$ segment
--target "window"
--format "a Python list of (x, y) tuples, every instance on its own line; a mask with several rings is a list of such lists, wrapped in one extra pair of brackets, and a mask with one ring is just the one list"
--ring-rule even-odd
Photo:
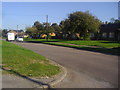
[(102, 35), (105, 39), (107, 37), (107, 33), (103, 33)]
[(109, 35), (110, 38), (114, 38), (114, 33), (112, 32), (110, 32)]

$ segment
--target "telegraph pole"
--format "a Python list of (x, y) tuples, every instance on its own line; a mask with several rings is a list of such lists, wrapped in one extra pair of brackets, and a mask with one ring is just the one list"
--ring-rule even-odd
[(18, 37), (18, 24), (17, 26), (17, 39)]
[(46, 32), (47, 36), (46, 39), (48, 42), (48, 34), (49, 36), (48, 29), (48, 15), (46, 15)]
[(46, 15), (46, 23), (48, 23), (48, 15)]

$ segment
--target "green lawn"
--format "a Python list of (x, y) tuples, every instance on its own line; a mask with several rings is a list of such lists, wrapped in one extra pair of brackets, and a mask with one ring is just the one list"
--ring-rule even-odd
[[(28, 38), (24, 38), (24, 41), (35, 41), (46, 42), (46, 39), (34, 39)], [(55, 42), (59, 42), (64, 40), (56, 39), (48, 39), (48, 41)]]
[(119, 43), (115, 42), (111, 41), (113, 42), (109, 41), (84, 41), (76, 40), (74, 41), (61, 41), (64, 43), (68, 43), (72, 44), (81, 45), (91, 46), (95, 46), (107, 48), (114, 48), (119, 46)]
[[(114, 48), (119, 47), (120, 44), (117, 42), (113, 41), (109, 41), (97, 40), (86, 41), (84, 40), (67, 40), (53, 39), (49, 39), (49, 42), (53, 42), (54, 44), (54, 42), (65, 43), (79, 45), (91, 46), (95, 46), (107, 48)], [(43, 39), (25, 39), (25, 41), (37, 41), (44, 42), (47, 40)]]
[(22, 75), (34, 77), (43, 77), (47, 76), (50, 77), (59, 73), (60, 72), (60, 68), (59, 67), (52, 64), (44, 57), (36, 53), (35, 53), (32, 51), (21, 47), (9, 42), (3, 41), (2, 44), (2, 63), (4, 68), (8, 68), (16, 72), (21, 74)]
[[(95, 40), (97, 41), (93, 40), (89, 41), (79, 40), (64, 40), (54, 39), (50, 39), (47, 41), (44, 39), (25, 39), (25, 41), (27, 41), (37, 43), (41, 43), (53, 45), (62, 46), (67, 47), (74, 48), (82, 50), (86, 50), (89, 51), (102, 53), (106, 54), (115, 55), (120, 55), (120, 49), (119, 51), (120, 47), (120, 44), (117, 42), (113, 41), (109, 41), (97, 40), (99, 41)], [(96, 48), (94, 47), (89, 47), (92, 46), (96, 46)]]

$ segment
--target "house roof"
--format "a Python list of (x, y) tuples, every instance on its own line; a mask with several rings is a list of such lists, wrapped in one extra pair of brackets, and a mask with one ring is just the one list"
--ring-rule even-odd
[(120, 23), (117, 23), (113, 24), (105, 24), (101, 25), (101, 32), (114, 32), (118, 30), (120, 30)]
[(10, 30), (7, 32), (12, 32), (10, 31), (17, 32), (25, 32), (22, 30)]
[(11, 31), (8, 31), (8, 33), (14, 33), (16, 36), (17, 32), (13, 30), (9, 30)]

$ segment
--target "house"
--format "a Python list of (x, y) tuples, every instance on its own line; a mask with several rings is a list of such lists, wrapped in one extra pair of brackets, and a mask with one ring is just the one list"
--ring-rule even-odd
[(54, 33), (49, 33), (50, 36), (56, 36), (56, 34)]
[[(57, 35), (54, 33), (50, 33), (48, 34), (52, 37), (55, 37)], [(45, 34), (41, 34), (41, 38), (46, 38), (48, 36)]]
[(16, 37), (18, 33), (18, 36), (24, 36), (24, 34), (25, 34), (23, 30), (17, 30), (19, 31), (15, 30), (9, 30), (8, 33), (14, 33), (14, 34)]
[(111, 40), (120, 41), (120, 23), (108, 23), (110, 24), (105, 24), (101, 25), (100, 31), (99, 34), (99, 38), (102, 39), (107, 40)]
[(14, 33), (15, 37), (17, 34), (18, 33), (14, 30), (9, 30), (8, 33)]

